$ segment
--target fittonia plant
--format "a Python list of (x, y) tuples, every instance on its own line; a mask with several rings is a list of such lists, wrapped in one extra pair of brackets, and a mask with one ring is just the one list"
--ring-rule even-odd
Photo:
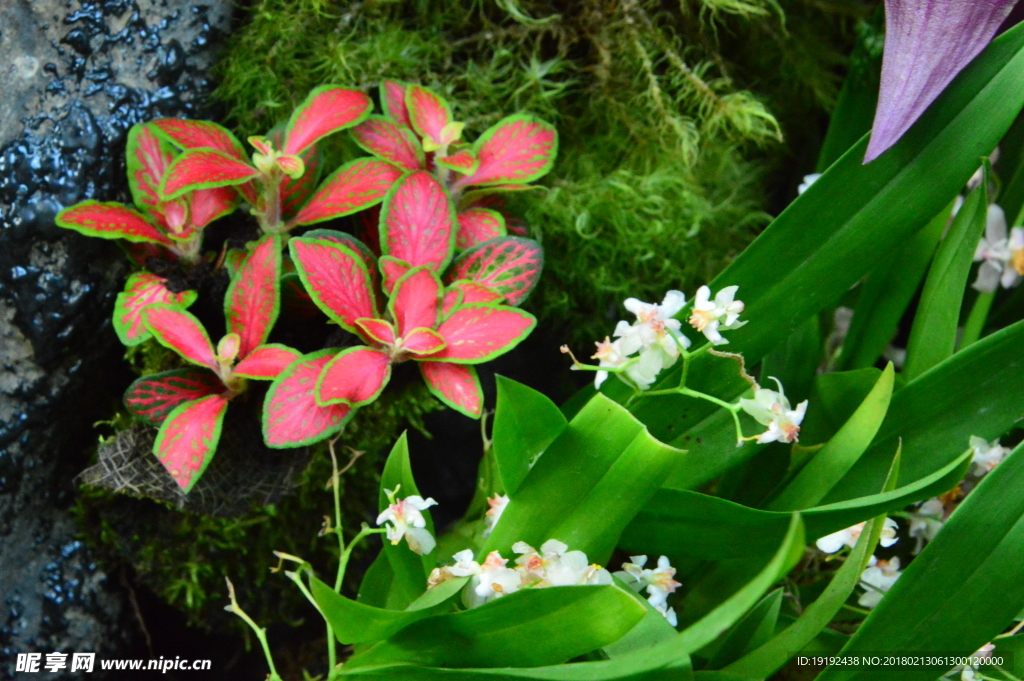
[[(216, 451), (229, 402), (250, 389), (250, 380), (273, 380), (263, 407), (263, 434), (268, 447), (294, 447), (313, 443), (339, 431), (354, 410), (375, 400), (386, 385), (392, 365), (409, 360), (418, 362), (428, 388), (446, 404), (474, 418), (482, 415), (483, 398), (473, 365), (497, 357), (517, 345), (536, 325), (533, 316), (515, 308), (530, 294), (544, 263), (540, 244), (522, 236), (507, 236), (506, 217), (493, 208), (492, 193), (522, 189), (551, 169), (558, 144), (552, 126), (527, 116), (511, 116), (485, 131), (473, 145), (462, 142), (463, 125), (452, 120), (449, 104), (424, 87), (385, 82), (380, 90), (386, 116), (370, 116), (371, 98), (359, 90), (332, 85), (315, 88), (284, 125), (250, 139), (251, 155), (230, 131), (212, 122), (164, 118), (132, 127), (128, 142), (128, 175), (134, 206), (87, 201), (61, 211), (57, 224), (87, 235), (120, 240), (137, 267), (115, 305), (113, 324), (124, 345), (136, 345), (153, 338), (196, 366), (141, 377), (126, 392), (125, 405), (138, 419), (160, 427), (153, 451), (186, 493), (197, 483)], [(282, 306), (282, 283), (298, 288), (302, 295), (363, 344), (323, 349), (307, 354), (269, 341)], [(232, 279), (224, 302), (226, 334), (214, 347), (205, 328), (219, 320), (202, 320), (186, 311), (223, 271)], [(321, 180), (323, 163), (318, 144), (328, 136), (346, 129), (375, 156), (352, 159)], [(236, 229), (216, 252), (204, 250), (204, 228), (244, 204), (259, 228)], [(311, 225), (362, 212), (362, 223), (379, 222), (365, 244), (344, 231), (318, 229), (292, 236)], [(228, 247), (256, 235), (242, 250)]]

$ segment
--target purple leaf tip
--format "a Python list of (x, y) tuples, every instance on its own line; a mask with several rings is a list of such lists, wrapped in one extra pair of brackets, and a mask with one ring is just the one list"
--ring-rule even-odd
[(1011, 11), (1017, 0), (886, 0), (886, 37), (883, 58), (880, 93), (871, 136), (864, 162), (870, 162), (896, 143), (961, 70), (982, 51)]

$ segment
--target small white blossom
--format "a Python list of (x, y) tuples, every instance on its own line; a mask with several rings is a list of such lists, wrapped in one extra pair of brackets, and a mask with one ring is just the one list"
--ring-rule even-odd
[(453, 555), (453, 559), (456, 561), (454, 565), (435, 568), (431, 573), (428, 579), (428, 589), (432, 588), (443, 582), (453, 578), (470, 577), (480, 574), (482, 567), (474, 560), (474, 552), (470, 549), (466, 549)]
[(502, 558), (498, 551), (492, 551), (481, 566), (479, 573), (473, 576), (466, 593), (469, 607), (476, 607), (492, 600), (519, 590), (523, 585), (520, 573), (513, 569), (506, 567), (507, 559)]
[(998, 439), (988, 442), (983, 437), (971, 436), (969, 440), (969, 446), (974, 452), (972, 463), (972, 474), (980, 478), (995, 468), (1010, 452), (1009, 448), (1001, 446)]
[(722, 337), (720, 330), (731, 330), (739, 328), (748, 322), (737, 320), (744, 309), (744, 303), (734, 299), (739, 286), (728, 286), (719, 291), (712, 301), (710, 297), (711, 293), (709, 286), (701, 286), (696, 294), (689, 322), (698, 332), (703, 333), (712, 344), (719, 345), (729, 343), (726, 339)]
[(803, 181), (798, 187), (798, 195), (802, 195), (811, 185), (819, 179), (823, 175), (820, 173), (812, 173), (804, 176)]
[(920, 553), (925, 543), (933, 540), (944, 523), (945, 506), (940, 498), (932, 498), (922, 503), (910, 516), (908, 534), (917, 540), (914, 554)]
[(426, 523), (421, 511), (438, 504), (433, 498), (424, 499), (417, 494), (398, 500), (394, 499), (398, 489), (392, 490), (384, 490), (391, 504), (377, 517), (376, 524), (380, 526), (387, 523), (386, 537), (395, 546), (405, 537), (411, 551), (423, 555), (429, 554), (434, 549), (436, 542), (433, 536), (425, 529)]
[(997, 205), (993, 204), (988, 207), (985, 234), (977, 245), (974, 257), (975, 262), (981, 262), (973, 287), (982, 292), (992, 293), (1000, 286), (1010, 288), (1016, 285), (1024, 273), (1024, 229), (1015, 226), (1007, 237), (1007, 224), (1004, 211)]
[(773, 377), (779, 387), (779, 392), (759, 387), (754, 390), (754, 399), (740, 398), (740, 405), (743, 410), (761, 424), (768, 427), (766, 431), (757, 436), (757, 443), (779, 442), (786, 443), (798, 442), (800, 427), (809, 402), (805, 400), (793, 409), (783, 390), (781, 383)]
[[(978, 681), (979, 677), (976, 672), (980, 665), (964, 665), (956, 668), (945, 676), (959, 672), (960, 674), (960, 681)], [(991, 657), (995, 649), (994, 643), (987, 643), (969, 657), (974, 658), (986, 658)]]
[(627, 357), (639, 352), (639, 361), (633, 364), (626, 370), (626, 374), (642, 388), (648, 387), (663, 369), (672, 366), (680, 354), (679, 343), (685, 348), (690, 347), (690, 340), (680, 334), (681, 322), (673, 317), (685, 307), (685, 295), (679, 291), (671, 290), (666, 295), (661, 304), (646, 303), (632, 297), (623, 302), (626, 309), (636, 315), (637, 320), (632, 324), (620, 320), (612, 335), (619, 339), (619, 352)]
[(667, 600), (669, 595), (677, 590), (682, 585), (673, 578), (677, 570), (670, 565), (668, 557), (660, 556), (656, 569), (645, 568), (647, 561), (647, 555), (629, 557), (631, 562), (623, 563), (623, 570), (615, 575), (638, 593), (646, 587), (648, 595), (648, 602), (664, 615), (673, 626), (677, 624), (675, 611), (667, 607)]
[[(853, 547), (865, 529), (866, 523), (862, 522), (856, 525), (820, 538), (815, 542), (818, 549), (826, 553), (834, 553), (846, 546)], [(890, 518), (885, 518), (879, 544), (883, 547), (890, 547), (898, 541), (897, 531), (899, 526)]]
[(485, 518), (486, 528), (483, 534), (484, 537), (489, 537), (511, 499), (506, 495), (501, 495), (496, 493), (493, 497), (487, 499), (489, 505), (489, 509), (485, 514)]
[[(619, 368), (628, 361), (628, 357), (622, 353), (621, 346), (621, 340), (611, 341), (607, 336), (604, 341), (595, 343), (597, 347), (597, 351), (592, 355), (592, 359), (598, 359), (600, 367)], [(595, 375), (595, 388), (599, 389), (609, 375), (609, 371), (598, 371)]]
[(872, 555), (869, 565), (862, 574), (860, 581), (861, 586), (867, 590), (859, 598), (857, 603), (863, 607), (873, 608), (881, 601), (884, 595), (900, 577), (900, 562), (897, 556), (889, 560), (878, 560)]

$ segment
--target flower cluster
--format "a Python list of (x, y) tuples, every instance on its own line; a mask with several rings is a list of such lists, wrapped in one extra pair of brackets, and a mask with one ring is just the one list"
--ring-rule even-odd
[(426, 528), (426, 521), (421, 512), (438, 504), (433, 498), (424, 499), (417, 494), (401, 499), (395, 499), (400, 486), (393, 491), (384, 489), (390, 505), (378, 515), (376, 522), (378, 526), (385, 525), (387, 539), (395, 546), (405, 537), (410, 549), (417, 554), (424, 555), (431, 553), (436, 545), (435, 539)]
[(976, 290), (988, 293), (995, 292), (999, 287), (1010, 288), (1016, 285), (1024, 274), (1024, 228), (1014, 227), (1008, 234), (1006, 217), (1002, 208), (992, 203), (988, 208), (985, 234), (980, 240), (975, 250), (974, 261), (982, 263), (978, 270), (977, 278), (973, 285)]
[[(596, 343), (597, 349), (592, 358), (599, 360), (599, 368), (595, 377), (595, 387), (600, 388), (611, 371), (625, 376), (630, 383), (641, 390), (647, 390), (654, 382), (661, 371), (674, 365), (682, 353), (690, 348), (692, 340), (681, 333), (681, 322), (675, 318), (687, 305), (685, 294), (676, 290), (669, 290), (661, 304), (644, 302), (634, 298), (624, 300), (624, 307), (637, 318), (632, 323), (620, 319), (613, 333), (615, 340), (608, 338)], [(712, 300), (710, 287), (701, 286), (693, 300), (689, 324), (708, 339), (714, 346), (729, 342), (720, 334), (722, 330), (736, 329), (747, 323), (738, 319), (744, 308), (744, 302), (734, 299), (739, 286), (729, 286), (719, 291)], [(574, 363), (573, 369), (583, 368), (580, 364)]]
[(656, 569), (646, 568), (647, 555), (629, 557), (631, 562), (622, 563), (623, 570), (614, 574), (638, 593), (646, 587), (648, 595), (648, 602), (663, 615), (672, 626), (677, 626), (678, 622), (676, 613), (667, 603), (668, 596), (679, 588), (681, 584), (673, 579), (677, 570), (670, 565), (668, 557), (660, 556)]
[(515, 567), (508, 567), (509, 560), (496, 551), (491, 551), (482, 564), (475, 561), (472, 549), (466, 549), (453, 555), (454, 565), (435, 568), (428, 579), (428, 588), (432, 588), (439, 584), (452, 578), (471, 577), (466, 594), (466, 601), (470, 608), (476, 607), (500, 597), (523, 589), (581, 585), (609, 585), (613, 583), (610, 573), (599, 565), (590, 564), (585, 552), (577, 550), (570, 551), (567, 545), (555, 539), (548, 539), (538, 550), (522, 541), (515, 543), (511, 549), (520, 556), (514, 560)]
[(894, 557), (888, 560), (879, 560), (873, 555), (869, 562), (869, 567), (863, 571), (860, 581), (861, 586), (865, 589), (865, 593), (861, 594), (857, 603), (863, 607), (872, 608), (876, 606), (901, 575), (899, 557)]

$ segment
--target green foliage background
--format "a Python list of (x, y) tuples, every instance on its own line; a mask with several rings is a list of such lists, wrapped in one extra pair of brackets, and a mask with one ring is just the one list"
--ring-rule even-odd
[[(585, 350), (611, 330), (627, 295), (655, 301), (672, 287), (691, 293), (739, 253), (782, 205), (791, 200), (801, 175), (811, 172), (860, 22), (878, 3), (861, 0), (254, 0), (242, 9), (217, 70), (216, 103), (240, 138), (264, 132), (287, 117), (313, 86), (330, 82), (371, 89), (384, 77), (421, 83), (446, 94), (471, 139), (504, 116), (522, 110), (554, 122), (562, 138), (559, 158), (543, 189), (515, 196), (513, 205), (546, 249), (546, 271), (526, 307), (541, 318), (539, 332)], [(317, 454), (297, 494), (240, 520), (197, 517), (103, 492), (86, 493), (78, 507), (92, 540), (134, 571), (136, 580), (188, 615), (190, 622), (220, 628), (225, 622), (223, 575), (231, 574), (244, 605), (260, 622), (296, 622), (308, 607), (288, 581), (268, 574), (276, 548), (327, 566), (333, 542), (314, 536), (332, 502), (322, 483), (330, 475), (327, 457)], [(408, 390), (362, 411), (344, 443), (372, 452), (347, 477), (345, 502), (352, 527), (372, 512), (377, 478), (375, 454), (391, 444), (400, 430), (438, 406), (425, 391)], [(332, 151), (336, 160), (357, 152), (342, 141)], [(136, 365), (164, 361), (137, 356)]]

